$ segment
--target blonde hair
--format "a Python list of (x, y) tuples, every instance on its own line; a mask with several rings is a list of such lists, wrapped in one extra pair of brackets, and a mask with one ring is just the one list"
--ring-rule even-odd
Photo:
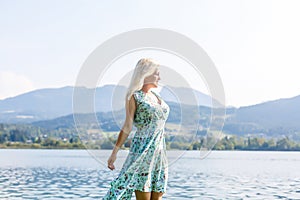
[(131, 80), (130, 84), (127, 91), (126, 98), (128, 100), (130, 100), (131, 97), (134, 92), (138, 90), (142, 89), (144, 82), (145, 77), (146, 77), (154, 73), (157, 68), (158, 70), (159, 65), (157, 62), (152, 59), (148, 58), (143, 58), (139, 60), (134, 70)]

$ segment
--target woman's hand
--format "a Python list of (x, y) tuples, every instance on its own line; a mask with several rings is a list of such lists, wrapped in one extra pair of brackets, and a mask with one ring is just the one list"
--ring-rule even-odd
[(116, 154), (112, 153), (107, 162), (108, 162), (108, 167), (110, 170), (114, 170), (115, 168), (114, 164), (113, 163), (115, 162), (116, 158)]

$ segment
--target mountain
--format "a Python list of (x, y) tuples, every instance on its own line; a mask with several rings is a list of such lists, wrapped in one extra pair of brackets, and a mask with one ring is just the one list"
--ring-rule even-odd
[[(0, 123), (25, 123), (38, 122), (34, 125), (50, 128), (65, 127), (71, 127), (74, 120), (72, 116), (73, 87), (64, 87), (62, 88), (42, 89), (34, 91), (0, 101)], [(231, 107), (226, 107), (226, 119), (223, 130), (224, 132), (237, 135), (254, 134), (275, 135), (300, 134), (300, 95), (292, 98), (279, 99), (254, 105), (237, 108)], [(160, 93), (162, 97), (171, 107), (169, 122), (175, 124), (183, 124), (186, 128), (199, 120), (202, 127), (208, 127), (210, 123), (210, 110), (212, 99), (207, 95), (193, 89), (183, 88), (163, 87)], [(96, 88), (96, 90), (80, 87), (76, 88), (75, 100), (79, 100), (92, 99), (86, 104), (83, 100), (83, 105), (89, 105), (100, 120), (104, 123), (107, 130), (116, 129), (120, 124), (124, 118), (124, 98), (126, 91), (125, 86), (108, 85)], [(83, 117), (89, 119), (88, 114)], [(117, 127), (115, 123), (119, 123)]]
[[(75, 130), (76, 127), (79, 130), (91, 130), (89, 129), (98, 130), (100, 129), (106, 132), (113, 131), (119, 131), (123, 124), (125, 119), (125, 109), (115, 111), (103, 112), (81, 114), (68, 115), (53, 119), (49, 120), (45, 120), (33, 122), (32, 125), (51, 131), (56, 130)], [(179, 130), (180, 128), (186, 132), (195, 133), (198, 128), (198, 121), (201, 121), (202, 127), (206, 129), (209, 125), (209, 122), (211, 111), (209, 107), (200, 106), (198, 111), (195, 106), (189, 105), (184, 105), (172, 102), (166, 102), (169, 106), (171, 111), (167, 120), (167, 124), (172, 124), (172, 131)]]
[[(296, 132), (300, 130), (300, 95), (291, 98), (287, 98), (270, 101), (255, 105), (248, 106), (239, 108), (231, 115), (227, 117), (226, 124), (224, 128), (232, 127), (239, 128), (241, 132), (246, 132), (250, 133), (254, 131), (257, 132), (260, 130), (262, 132), (267, 130), (270, 134), (275, 133), (281, 134), (285, 134), (289, 132)], [(234, 131), (239, 132), (239, 129)]]
[(64, 88), (52, 89), (41, 89), (19, 95), (15, 97), (5, 99), (0, 101), (0, 121), (5, 123), (18, 122), (28, 122), (33, 121), (39, 119), (48, 119), (56, 117), (63, 115), (69, 114), (72, 107), (71, 100), (71, 96), (73, 89), (72, 87), (62, 87)]
[(198, 106), (199, 105), (208, 107), (212, 107), (213, 106), (212, 101), (216, 106), (220, 107), (221, 105), (218, 101), (203, 93), (196, 90), (190, 88), (178, 87), (163, 87), (160, 93), (163, 99), (167, 101), (178, 103), (182, 102), (183, 104), (190, 105)]
[[(226, 119), (224, 124), (223, 131), (228, 134), (239, 135), (257, 135), (273, 137), (278, 137), (287, 136), (299, 140), (300, 138), (300, 96), (296, 96), (296, 97), (271, 101), (255, 105), (237, 108), (227, 107), (226, 110)], [(170, 114), (167, 123), (172, 124), (181, 125), (183, 129), (189, 132), (195, 131), (198, 123), (201, 127), (205, 129), (209, 127), (211, 123), (211, 108), (203, 106), (198, 107), (193, 105), (180, 104), (173, 102), (166, 102), (170, 107)], [(115, 131), (119, 129), (125, 117), (125, 112), (123, 109), (115, 112), (97, 113), (97, 121), (101, 123), (101, 128), (106, 131)], [(57, 119), (37, 122), (33, 125), (49, 129), (57, 129), (66, 127), (74, 127), (74, 121), (73, 116), (68, 115)], [(79, 121), (86, 127), (92, 124), (87, 125), (94, 116), (90, 114), (89, 114), (79, 116)], [(98, 124), (95, 121), (94, 124)]]
[[(226, 118), (223, 129), (223, 132), (233, 135), (252, 135), (277, 138), (278, 137), (287, 136), (292, 139), (300, 141), (300, 95), (292, 98), (276, 100), (255, 105), (238, 108), (226, 107)], [(195, 133), (196, 130), (203, 130), (209, 128), (211, 121), (211, 108), (203, 106), (198, 107), (193, 105), (180, 104), (173, 102), (167, 102), (170, 108), (170, 114), (166, 125), (167, 131), (179, 131), (177, 127), (181, 127), (180, 132), (191, 133)], [(125, 118), (125, 109), (112, 112), (99, 112), (95, 114), (80, 114), (76, 115), (77, 126), (81, 127), (81, 130), (98, 129), (100, 128), (104, 131), (119, 131)], [(73, 115), (68, 115), (57, 119), (34, 122), (33, 125), (49, 130), (74, 129), (75, 127)], [(198, 129), (198, 124), (202, 128)]]
[[(39, 120), (43, 120), (55, 118), (62, 116), (67, 115), (72, 113), (73, 87), (68, 86), (66, 87), (59, 88), (41, 89), (37, 90), (16, 96), (17, 97), (8, 98), (0, 101), (0, 122), (5, 123), (25, 123)], [(80, 88), (77, 90), (83, 92), (90, 94), (95, 94), (95, 107), (97, 111), (109, 111), (110, 106), (109, 106), (112, 99), (112, 95), (111, 95), (115, 88), (115, 86), (111, 85), (101, 87), (94, 89)], [(125, 88), (121, 86), (118, 86), (118, 90), (124, 91)], [(116, 105), (117, 109), (123, 105)]]
[[(13, 97), (2, 100), (0, 100), (0, 123), (28, 123), (36, 121), (53, 119), (73, 113), (73, 107), (72, 102), (74, 101), (73, 96), (74, 87), (66, 86), (67, 87), (58, 88), (40, 89)], [(76, 108), (76, 111), (86, 110), (89, 105), (88, 109), (97, 112), (107, 112), (115, 110), (121, 110), (124, 106), (124, 99), (127, 87), (114, 85), (106, 85), (101, 87), (97, 87), (96, 90), (83, 87), (76, 87), (76, 100), (84, 102), (84, 100), (89, 99), (88, 103), (82, 103), (83, 108)], [(188, 105), (198, 105), (207, 106), (211, 105), (211, 97), (193, 89), (182, 88), (166, 87), (161, 90), (160, 94), (166, 101), (175, 102), (181, 102)], [(176, 97), (181, 97), (179, 101)], [(192, 102), (191, 99), (195, 99)]]

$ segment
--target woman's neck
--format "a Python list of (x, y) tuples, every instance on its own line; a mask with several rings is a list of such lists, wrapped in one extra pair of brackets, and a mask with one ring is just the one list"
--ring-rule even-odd
[(142, 90), (144, 93), (149, 93), (151, 90), (151, 88), (154, 88), (150, 85), (146, 84), (147, 85), (143, 85)]

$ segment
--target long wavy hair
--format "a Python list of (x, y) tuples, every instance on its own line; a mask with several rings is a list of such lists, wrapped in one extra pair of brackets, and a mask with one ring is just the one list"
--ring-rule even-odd
[(157, 68), (158, 70), (159, 65), (157, 62), (152, 59), (148, 58), (143, 58), (139, 60), (134, 70), (131, 80), (130, 84), (127, 91), (126, 98), (128, 100), (130, 100), (131, 97), (134, 92), (138, 90), (142, 89), (144, 82), (145, 77), (146, 77), (154, 73)]

